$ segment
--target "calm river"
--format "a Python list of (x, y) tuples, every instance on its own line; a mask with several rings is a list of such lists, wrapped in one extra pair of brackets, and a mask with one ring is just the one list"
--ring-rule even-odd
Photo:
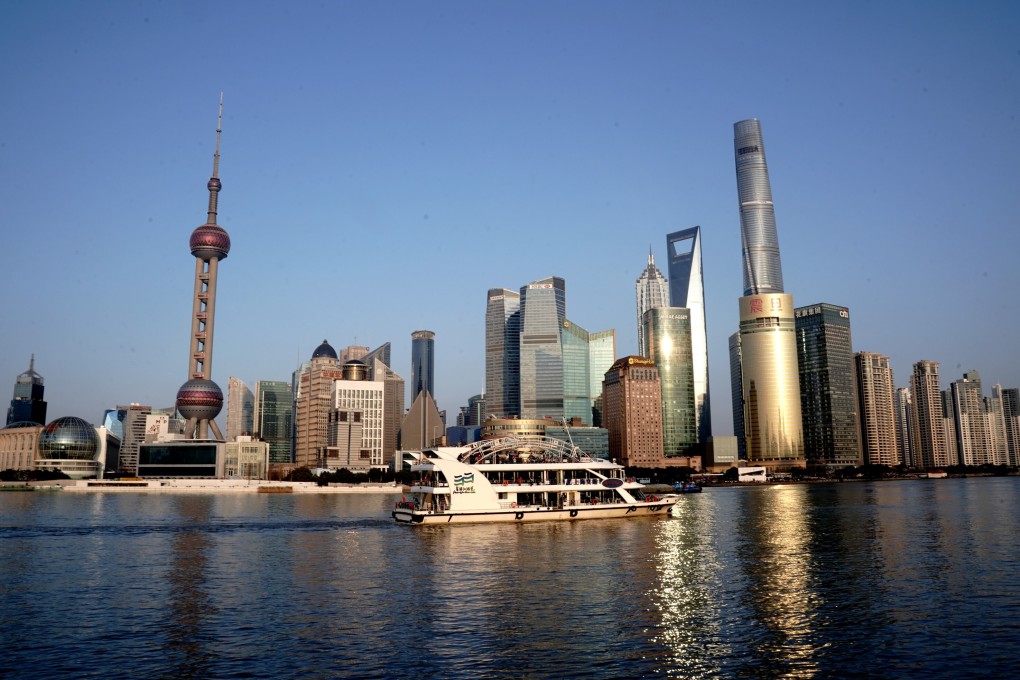
[(628, 519), (513, 525), (424, 527), (396, 526), (387, 515), (394, 497), (379, 495), (208, 495), (0, 493), (0, 677), (404, 678), (1013, 677), (1020, 651), (1020, 477), (710, 489), (681, 499), (671, 519)]

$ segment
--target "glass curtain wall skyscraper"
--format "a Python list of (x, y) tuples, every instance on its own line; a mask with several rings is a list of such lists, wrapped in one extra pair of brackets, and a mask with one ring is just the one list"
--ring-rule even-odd
[(696, 424), (699, 442), (706, 443), (711, 439), (712, 431), (709, 384), (707, 326), (702, 265), (702, 253), (700, 225), (667, 235), (670, 306), (688, 309), (690, 317), (692, 358), (694, 382)]
[(434, 359), (435, 333), (426, 329), (412, 332), (412, 403), (420, 392), (426, 391), (435, 399), (434, 384)]
[(594, 425), (594, 403), (602, 391), (602, 382), (605, 372), (609, 370), (615, 360), (615, 331), (611, 330), (592, 333), (567, 320), (561, 330), (561, 336), (563, 356), (563, 418), (567, 420), (577, 418), (587, 425)]
[(488, 290), (486, 311), (485, 384), (486, 416), (505, 417), (520, 416), (520, 294), (507, 289), (494, 288)]
[(28, 370), (17, 377), (11, 402), (7, 412), (6, 425), (10, 425), (18, 422), (32, 422), (42, 425), (46, 425), (46, 416), (47, 404), (44, 398), (44, 378), (34, 370), (34, 353), (30, 359)]
[(549, 277), (531, 283), (521, 288), (520, 379), (520, 405), (522, 418), (551, 418), (558, 421), (563, 418), (564, 385), (563, 374), (563, 351), (560, 330), (566, 320), (565, 281), (558, 277)]
[(667, 457), (688, 455), (688, 450), (698, 442), (693, 367), (691, 356), (691, 318), (688, 308), (661, 307), (648, 310), (645, 314), (645, 333), (649, 346), (649, 357), (655, 364), (660, 378), (663, 446), (663, 455)]
[(734, 123), (734, 147), (741, 229), (744, 294), (739, 300), (741, 373), (744, 420), (745, 451), (749, 462), (772, 467), (803, 466), (804, 450), (793, 297), (784, 292), (777, 234), (763, 139), (759, 121), (751, 119)]
[(235, 441), (238, 436), (251, 434), (253, 430), (254, 395), (251, 389), (240, 379), (231, 375), (228, 380), (227, 403), (227, 422), (226, 435), (227, 441)]
[(255, 383), (254, 423), (253, 428), (258, 437), (269, 444), (269, 464), (284, 464), (292, 462), (292, 443), (291, 436), (293, 424), (293, 406), (292, 387), (289, 382), (261, 380)]
[(805, 453), (807, 459), (835, 467), (858, 466), (861, 462), (858, 410), (858, 401), (855, 386), (855, 371), (851, 337), (850, 316), (848, 308), (825, 303), (795, 308), (795, 317)]
[(644, 315), (647, 310), (659, 307), (670, 307), (669, 294), (669, 286), (666, 278), (655, 265), (653, 254), (649, 251), (647, 266), (636, 282), (636, 296), (638, 351), (641, 356), (647, 356), (647, 343), (645, 338)]

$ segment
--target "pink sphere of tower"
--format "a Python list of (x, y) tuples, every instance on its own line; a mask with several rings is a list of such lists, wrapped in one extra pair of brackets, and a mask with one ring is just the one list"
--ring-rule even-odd
[(217, 224), (207, 223), (196, 228), (191, 235), (189, 242), (192, 255), (197, 258), (207, 261), (215, 257), (221, 260), (225, 259), (229, 252), (231, 243), (228, 232)]
[(223, 394), (219, 386), (211, 380), (197, 378), (188, 381), (182, 385), (177, 394), (176, 401), (176, 408), (185, 419), (212, 420), (221, 412), (223, 404)]

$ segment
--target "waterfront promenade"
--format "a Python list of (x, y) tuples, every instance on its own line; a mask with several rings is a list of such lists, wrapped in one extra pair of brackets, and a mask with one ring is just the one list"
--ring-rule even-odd
[(37, 482), (7, 482), (0, 484), (0, 491), (27, 488), (38, 491), (60, 491), (76, 493), (186, 493), (267, 494), (401, 494), (403, 487), (392, 483), (332, 484), (321, 486), (314, 482), (300, 482), (253, 480), (158, 479), (121, 481), (109, 480), (64, 480)]

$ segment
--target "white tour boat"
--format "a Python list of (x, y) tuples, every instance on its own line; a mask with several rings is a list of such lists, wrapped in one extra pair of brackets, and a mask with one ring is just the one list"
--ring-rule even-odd
[(411, 469), (417, 475), (408, 495), (396, 503), (392, 515), (398, 522), (424, 524), (561, 520), (668, 515), (677, 498), (666, 499), (642, 493), (643, 485), (624, 476), (624, 467), (609, 460), (594, 458), (566, 442), (546, 437), (507, 437), (479, 442), (465, 447), (438, 447), (421, 451)]

